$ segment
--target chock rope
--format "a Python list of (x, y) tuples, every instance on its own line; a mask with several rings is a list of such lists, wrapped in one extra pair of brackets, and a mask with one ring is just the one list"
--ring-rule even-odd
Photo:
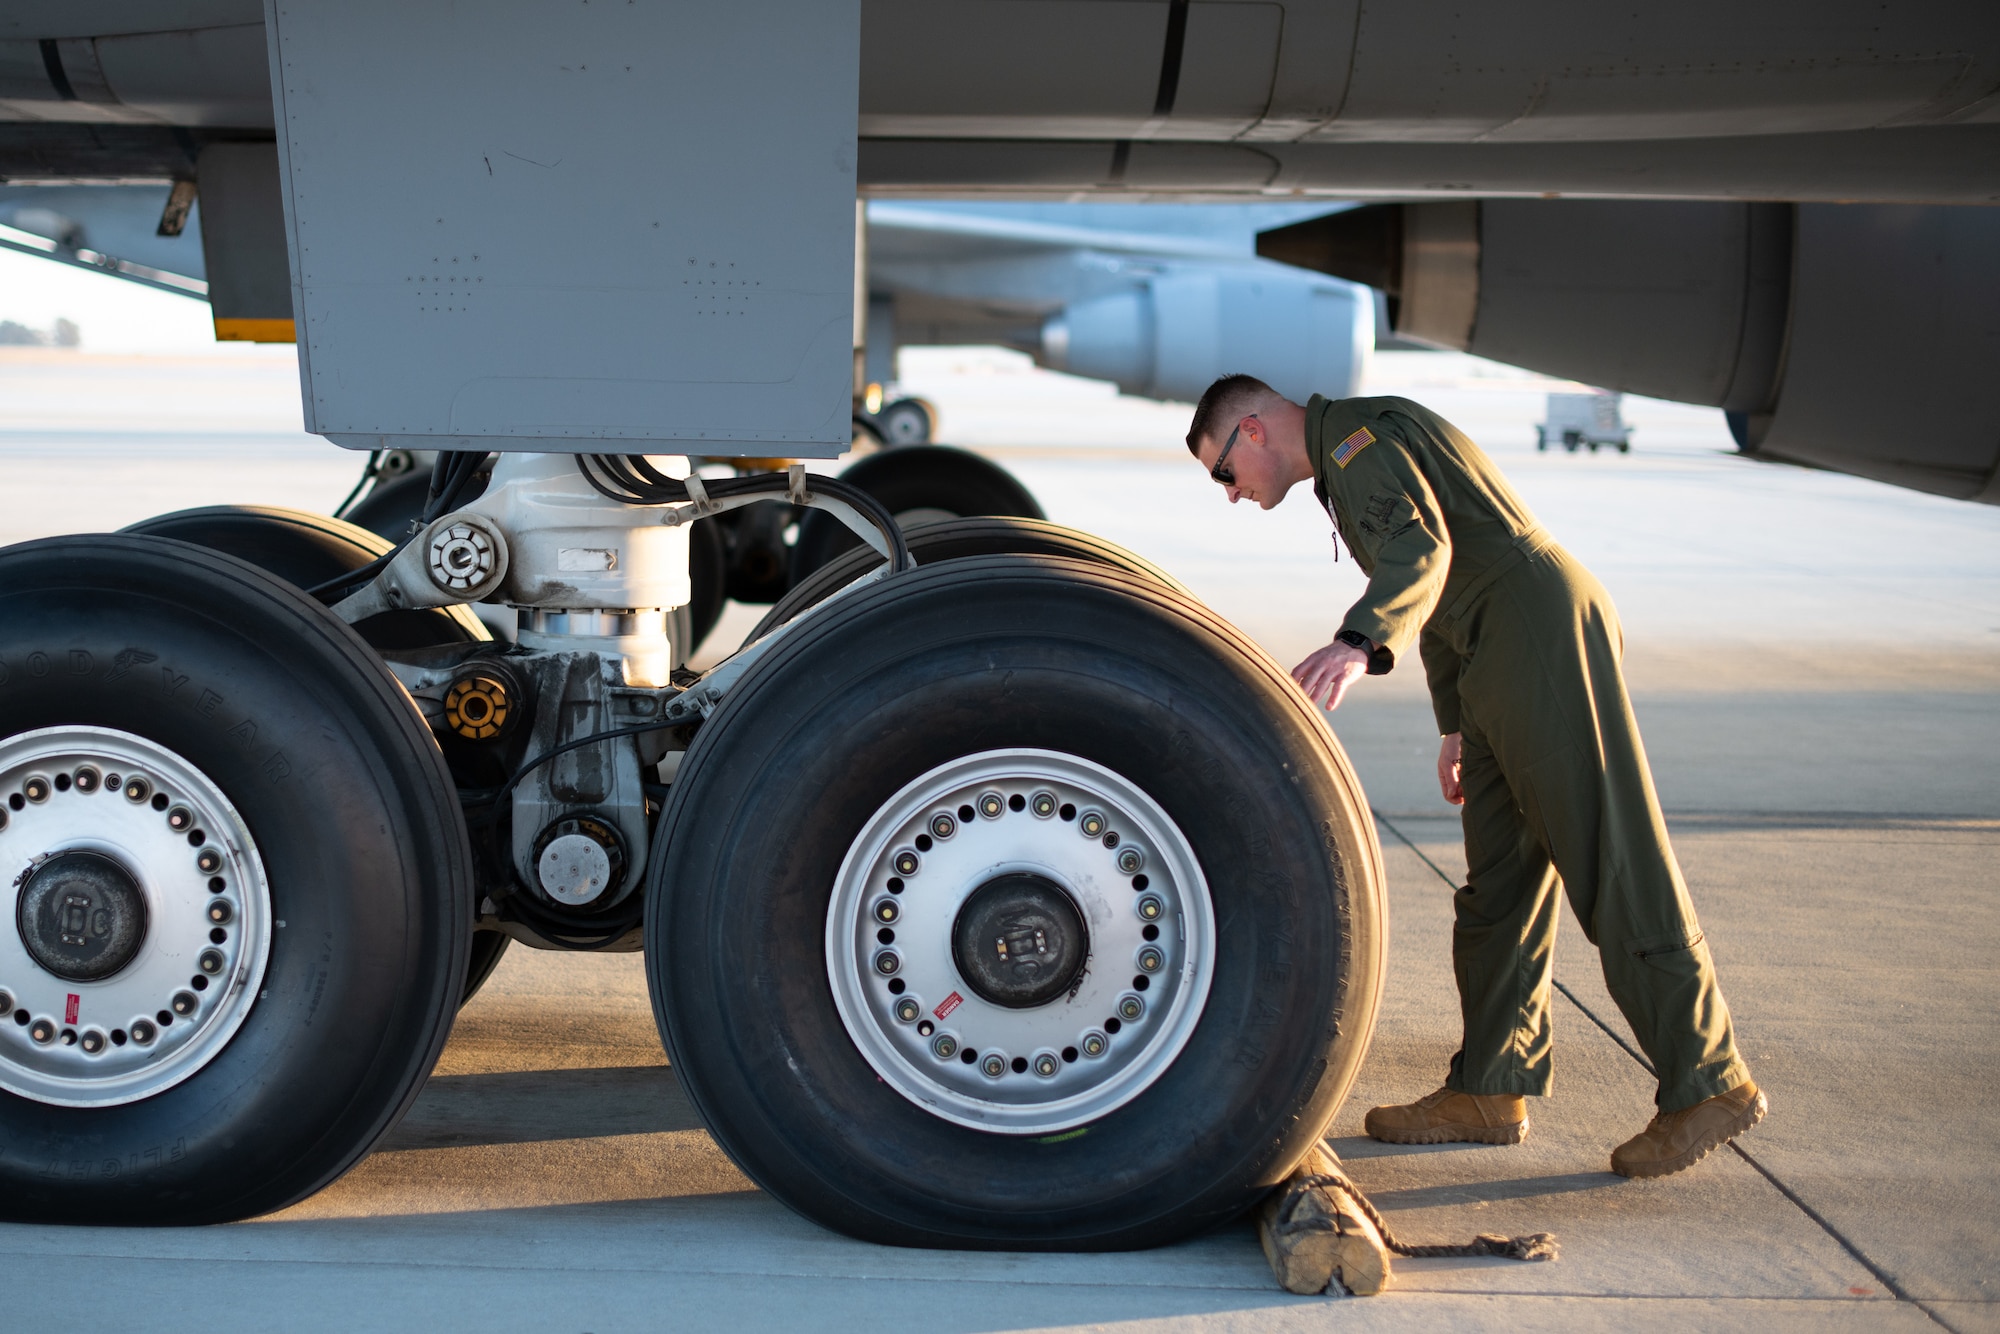
[(1558, 1244), (1554, 1234), (1540, 1233), (1510, 1238), (1494, 1234), (1481, 1234), (1470, 1243), (1421, 1245), (1407, 1244), (1396, 1238), (1378, 1209), (1351, 1180), (1339, 1173), (1315, 1173), (1292, 1181), (1277, 1210), (1274, 1231), (1280, 1238), (1304, 1231), (1336, 1231), (1334, 1220), (1321, 1216), (1296, 1221), (1291, 1214), (1299, 1201), (1309, 1190), (1334, 1186), (1348, 1194), (1378, 1230), (1386, 1246), (1396, 1254), (1410, 1258), (1454, 1258), (1491, 1256), (1526, 1261), (1548, 1261), (1558, 1258)]

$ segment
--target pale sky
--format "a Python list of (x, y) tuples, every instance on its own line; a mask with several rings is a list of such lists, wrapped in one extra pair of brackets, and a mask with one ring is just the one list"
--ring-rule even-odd
[(239, 355), (245, 345), (215, 343), (208, 303), (11, 250), (0, 250), (0, 318), (47, 331), (57, 318), (67, 318), (80, 326), (83, 348), (90, 352), (204, 354)]

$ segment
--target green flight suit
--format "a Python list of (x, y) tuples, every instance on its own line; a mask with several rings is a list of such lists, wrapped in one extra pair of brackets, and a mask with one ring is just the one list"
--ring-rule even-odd
[(1390, 397), (1331, 401), (1315, 395), (1305, 409), (1317, 494), (1370, 582), (1342, 625), (1374, 642), (1370, 673), (1385, 672), (1418, 643), (1441, 734), (1462, 733), (1463, 824), (1469, 876), (1455, 897), (1453, 958), (1463, 1017), (1463, 1047), (1452, 1059), (1447, 1086), (1468, 1093), (1545, 1095), (1551, 1090), (1551, 984), (1558, 876), (1601, 959), (1606, 983), (1659, 1076), (1659, 1109), (1675, 1111), (1749, 1081), (1706, 945), (1668, 839), (1621, 671), (1622, 631), (1607, 591), (1548, 536), (1485, 454), (1464, 434), (1414, 401)]

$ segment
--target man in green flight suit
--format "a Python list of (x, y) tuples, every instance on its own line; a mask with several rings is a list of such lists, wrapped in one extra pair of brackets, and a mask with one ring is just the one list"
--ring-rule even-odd
[(1292, 402), (1249, 375), (1221, 378), (1201, 398), (1186, 443), (1230, 497), (1273, 509), (1297, 483), (1309, 480), (1369, 581), (1334, 641), (1292, 671), (1306, 695), (1332, 710), (1361, 675), (1386, 673), (1417, 644), (1443, 739), (1437, 767), (1445, 800), (1462, 805), (1468, 881), (1456, 894), (1453, 957), (1464, 1031), (1443, 1088), (1413, 1103), (1371, 1109), (1365, 1127), (1372, 1137), (1398, 1143), (1519, 1143), (1529, 1130), (1524, 1096), (1547, 1096), (1551, 1086), (1550, 985), (1559, 878), (1588, 937), (1599, 947), (1606, 984), (1658, 1075), (1657, 1113), (1643, 1132), (1613, 1150), (1611, 1168), (1624, 1176), (1651, 1177), (1677, 1172), (1763, 1119), (1767, 1103), (1736, 1050), (1728, 1009), (1670, 845), (1621, 673), (1622, 631), (1607, 591), (1543, 530), (1488, 457), (1467, 436), (1421, 405), (1396, 397)]

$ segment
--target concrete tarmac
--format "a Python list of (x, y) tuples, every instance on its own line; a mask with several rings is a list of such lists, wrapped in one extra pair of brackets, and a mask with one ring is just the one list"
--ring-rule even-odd
[[(1531, 1104), (1532, 1135), (1519, 1147), (1387, 1146), (1361, 1136), (1363, 1110), (1435, 1088), (1458, 1036), (1449, 960), (1450, 893), (1464, 867), (1455, 818), (1434, 787), (1435, 730), (1414, 669), (1367, 681), (1331, 719), (1375, 806), (1389, 877), (1392, 957), (1383, 1017), (1357, 1088), (1329, 1131), (1330, 1144), (1406, 1240), (1551, 1230), (1563, 1243), (1559, 1262), (1397, 1261), (1395, 1290), (1379, 1299), (1296, 1298), (1277, 1290), (1247, 1225), (1153, 1253), (1108, 1256), (929, 1253), (867, 1246), (807, 1225), (750, 1185), (715, 1147), (665, 1067), (637, 956), (557, 956), (515, 948), (462, 1016), (435, 1076), (392, 1138), (342, 1182), (277, 1217), (201, 1231), (0, 1227), (9, 1284), (10, 1321), (40, 1329), (795, 1330), (1623, 1328), (2000, 1329), (2000, 1032), (2000, 512), (1726, 457), (1717, 413), (1628, 401), (1639, 430), (1632, 456), (1536, 454), (1530, 428), (1551, 383), (1452, 357), (1380, 358), (1371, 389), (1423, 397), (1483, 440), (1554, 533), (1605, 580), (1624, 613), (1635, 701), (1672, 829), (1747, 1055), (1773, 1106), (1766, 1123), (1685, 1173), (1648, 1183), (1610, 1175), (1607, 1154), (1650, 1116), (1652, 1084), (1573, 918), (1557, 950), (1557, 1094)], [(1019, 472), (1057, 520), (1104, 533), (1164, 565), (1288, 664), (1328, 637), (1362, 582), (1306, 495), (1267, 516), (1226, 508), (1177, 447), (1185, 410), (1130, 402), (991, 354), (931, 353), (905, 371), (945, 409), (945, 431)], [(357, 461), (297, 436), (294, 372), (272, 358), (166, 363), (0, 353), (0, 540), (114, 526), (163, 509), (227, 499), (329, 507)], [(757, 609), (733, 608), (716, 639), (742, 633)]]

